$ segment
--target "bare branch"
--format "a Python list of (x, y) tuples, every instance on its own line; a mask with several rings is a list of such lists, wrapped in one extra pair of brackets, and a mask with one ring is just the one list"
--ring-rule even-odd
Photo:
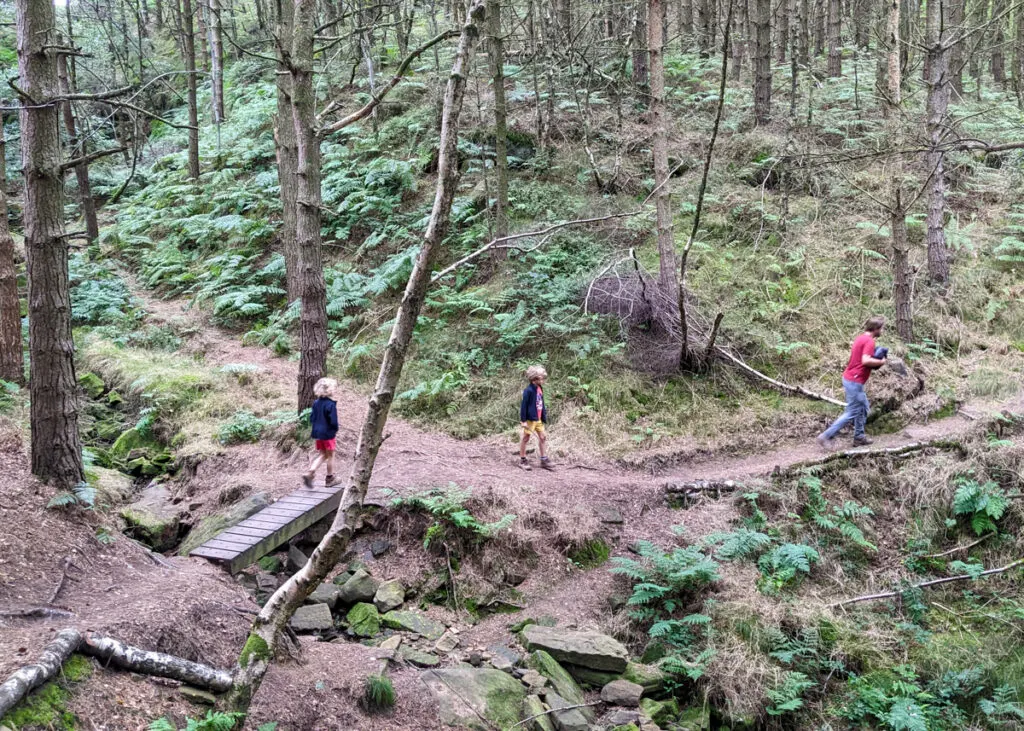
[(98, 159), (111, 155), (123, 152), (128, 149), (125, 145), (119, 147), (96, 151), (73, 159), (66, 162), (61, 165), (61, 172), (65, 173), (73, 169), (79, 165), (88, 164)]

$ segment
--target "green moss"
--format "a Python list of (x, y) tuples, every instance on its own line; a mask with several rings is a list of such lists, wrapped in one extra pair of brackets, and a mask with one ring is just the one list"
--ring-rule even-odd
[(241, 668), (246, 668), (254, 657), (258, 660), (269, 661), (270, 653), (269, 646), (263, 638), (254, 633), (250, 633), (242, 650), (240, 656), (239, 661)]
[(269, 556), (265, 556), (259, 559), (258, 564), (261, 569), (270, 573), (276, 573), (281, 570), (282, 564), (281, 559), (275, 555), (271, 555)]
[[(486, 706), (485, 717), (499, 728), (505, 729), (511, 727), (519, 721), (519, 713), (525, 692), (520, 694), (511, 692), (502, 684), (498, 684), (488, 689), (485, 696), (486, 700)], [(503, 673), (502, 675), (519, 685), (519, 683)]]
[(610, 557), (611, 548), (606, 542), (599, 538), (593, 538), (582, 543), (576, 548), (569, 552), (568, 557), (576, 564), (582, 568), (587, 569), (595, 568), (605, 563)]
[(162, 518), (147, 510), (126, 508), (121, 511), (121, 517), (126, 521), (126, 532), (138, 540), (155, 550), (161, 552), (172, 549), (177, 542), (179, 519), (176, 514), (169, 518)]
[(58, 680), (47, 683), (30, 694), (0, 720), (0, 726), (5, 726), (15, 731), (34, 729), (46, 729), (50, 731), (73, 731), (78, 727), (75, 715), (68, 710), (67, 706), (72, 694), (70, 684), (79, 682), (91, 676), (93, 669), (92, 663), (88, 658), (77, 654), (71, 656), (63, 666)]
[(78, 382), (80, 386), (90, 398), (95, 399), (99, 398), (105, 390), (105, 385), (102, 379), (92, 372), (84, 372), (78, 378)]

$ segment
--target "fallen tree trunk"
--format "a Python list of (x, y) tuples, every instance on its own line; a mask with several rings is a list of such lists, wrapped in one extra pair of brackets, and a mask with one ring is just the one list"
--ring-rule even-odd
[[(1024, 564), (1024, 559), (1018, 559), (1003, 567), (984, 571), (977, 575), (965, 574), (928, 581), (914, 585), (908, 589), (922, 589), (949, 583), (969, 580), (1002, 573)], [(902, 595), (906, 590), (901, 591), (893, 591), (861, 596), (832, 604), (829, 608), (837, 608), (851, 604), (895, 597)]]
[(113, 638), (97, 636), (87, 632), (82, 639), (80, 651), (132, 672), (169, 678), (217, 692), (224, 692), (232, 688), (232, 675), (228, 672), (163, 653), (143, 650), (123, 643)]
[(845, 408), (845, 402), (820, 394), (810, 391), (799, 386), (795, 386), (778, 381), (755, 369), (737, 357), (720, 347), (716, 347), (715, 352), (726, 360), (735, 365), (749, 375), (764, 381), (783, 391), (803, 396), (815, 400), (822, 401)]
[(12, 673), (0, 687), (0, 719), (13, 708), (20, 700), (32, 690), (55, 676), (60, 670), (63, 664), (79, 646), (81, 642), (81, 634), (76, 629), (64, 629), (45, 648), (36, 662), (22, 667)]
[(78, 652), (97, 657), (120, 668), (141, 674), (165, 677), (217, 692), (225, 692), (231, 688), (233, 679), (230, 673), (198, 663), (162, 653), (142, 650), (108, 637), (103, 637), (90, 633), (83, 634), (75, 628), (62, 629), (44, 649), (38, 661), (15, 670), (0, 687), (0, 719), (34, 689), (56, 676), (63, 665), (73, 653)]
[(674, 494), (689, 495), (713, 492), (717, 494), (725, 492), (733, 492), (746, 488), (744, 483), (731, 480), (696, 480), (687, 482), (675, 483), (666, 483), (664, 487), (666, 492)]
[(777, 468), (773, 475), (787, 475), (795, 473), (810, 467), (814, 467), (847, 460), (857, 460), (866, 458), (895, 457), (932, 448), (948, 450), (962, 449), (962, 444), (958, 441), (943, 438), (928, 441), (914, 442), (900, 446), (869, 449), (860, 448), (834, 452), (822, 458), (795, 463), (783, 469)]

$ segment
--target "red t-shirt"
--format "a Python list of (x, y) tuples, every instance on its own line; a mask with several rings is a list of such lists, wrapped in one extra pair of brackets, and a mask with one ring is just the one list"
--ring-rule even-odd
[(853, 341), (849, 363), (842, 377), (847, 380), (862, 384), (866, 384), (872, 369), (862, 364), (862, 355), (874, 356), (876, 345), (870, 333), (864, 332)]

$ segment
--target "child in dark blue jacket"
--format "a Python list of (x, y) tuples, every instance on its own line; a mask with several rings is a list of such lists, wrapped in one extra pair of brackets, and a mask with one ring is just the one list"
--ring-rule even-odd
[(541, 456), (541, 468), (553, 471), (553, 467), (546, 453), (546, 437), (545, 426), (547, 422), (547, 410), (544, 403), (543, 392), (543, 385), (547, 377), (546, 369), (540, 365), (533, 365), (528, 368), (526, 374), (529, 384), (523, 392), (520, 410), (521, 426), (523, 430), (520, 443), (520, 467), (528, 472), (531, 468), (526, 457), (526, 447), (531, 434), (536, 434), (538, 441), (538, 449)]
[(336, 435), (339, 427), (335, 398), (337, 382), (329, 378), (322, 378), (314, 385), (314, 394), (317, 398), (312, 405), (310, 417), (311, 435), (315, 442), (316, 456), (311, 463), (307, 472), (303, 474), (302, 481), (307, 488), (312, 487), (314, 474), (321, 463), (326, 463), (327, 471), (325, 483), (328, 488), (337, 482), (334, 473), (334, 454), (336, 450)]

